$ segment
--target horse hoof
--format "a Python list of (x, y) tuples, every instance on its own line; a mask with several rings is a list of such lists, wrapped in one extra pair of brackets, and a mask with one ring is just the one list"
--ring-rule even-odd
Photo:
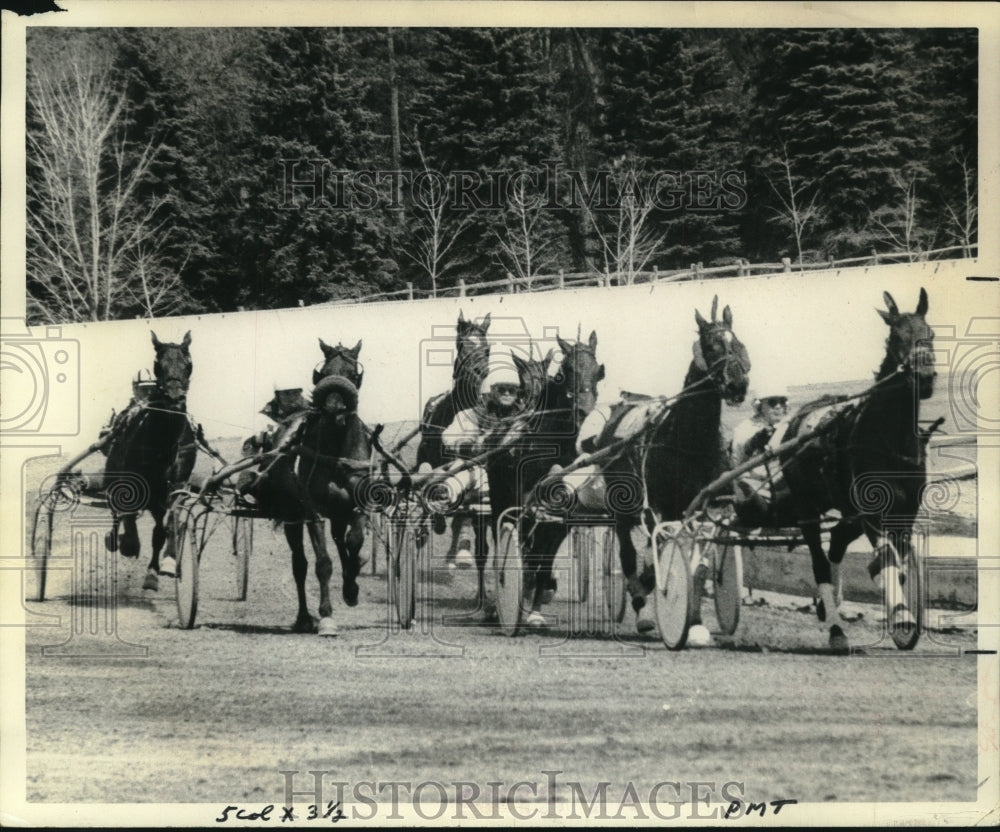
[(317, 621), (308, 615), (297, 617), (292, 629), (294, 633), (304, 633), (311, 634), (317, 632)]
[(122, 555), (128, 558), (133, 559), (139, 557), (141, 546), (137, 540), (131, 540), (126, 536), (121, 539), (119, 546)]
[(916, 622), (912, 614), (905, 605), (899, 604), (894, 609), (890, 618), (890, 625), (894, 631), (908, 632), (916, 626)]
[(494, 623), (499, 621), (499, 617), (497, 608), (494, 602), (490, 601), (484, 606), (483, 613), (483, 623)]
[(343, 590), (342, 592), (344, 601), (349, 607), (357, 606), (359, 598), (359, 587), (356, 581), (351, 580), (344, 583)]
[(454, 562), (458, 568), (465, 569), (469, 569), (473, 567), (474, 563), (472, 552), (468, 549), (463, 548), (458, 551)]
[(440, 535), (446, 531), (446, 520), (444, 516), (440, 514), (435, 514), (433, 520), (433, 530), (435, 534)]
[(118, 550), (118, 536), (113, 530), (106, 533), (104, 541), (107, 551), (114, 552)]
[(159, 568), (159, 574), (171, 577), (176, 576), (176, 560), (171, 557), (164, 557)]
[(545, 627), (547, 622), (544, 616), (538, 611), (531, 611), (525, 619), (525, 625), (533, 629), (541, 629)]
[(636, 611), (636, 629), (639, 634), (647, 634), (656, 629), (656, 624), (649, 607), (644, 604), (645, 599), (639, 599), (643, 601), (643, 605)]
[(690, 627), (688, 634), (687, 645), (696, 648), (709, 647), (713, 645), (713, 640), (710, 631), (702, 624), (695, 624)]
[(849, 651), (849, 642), (841, 627), (834, 625), (830, 629), (829, 642), (831, 651), (838, 653), (845, 653)]
[(317, 632), (319, 636), (330, 637), (334, 637), (338, 635), (338, 632), (336, 626), (332, 617), (324, 617), (320, 619)]
[(148, 569), (143, 584), (143, 589), (145, 590), (158, 591), (159, 587), (159, 579), (156, 571), (152, 569)]

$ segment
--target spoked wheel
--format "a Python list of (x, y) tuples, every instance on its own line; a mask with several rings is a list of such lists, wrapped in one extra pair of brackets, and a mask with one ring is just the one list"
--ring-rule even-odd
[(624, 619), (628, 602), (628, 594), (620, 562), (618, 538), (614, 528), (605, 529), (602, 562), (603, 585), (605, 606), (611, 623), (621, 623)]
[(244, 602), (247, 598), (248, 586), (249, 560), (253, 545), (253, 518), (238, 516), (233, 518), (233, 551), (236, 562), (237, 599)]
[(390, 592), (396, 609), (397, 621), (402, 629), (409, 629), (414, 621), (416, 594), (416, 578), (419, 547), (426, 544), (428, 533), (424, 520), (415, 520), (404, 515), (401, 519), (396, 521), (395, 537), (397, 542), (390, 554), (389, 577)]
[[(738, 627), (742, 599), (743, 575), (741, 547), (737, 543), (724, 539), (698, 540), (698, 552), (703, 560), (707, 560), (709, 564), (716, 615), (722, 633), (732, 635)], [(715, 537), (721, 530), (714, 527), (709, 533)]]
[(691, 558), (693, 551), (693, 537), (682, 530), (678, 533), (667, 530), (662, 533), (657, 552), (658, 565), (654, 592), (654, 612), (661, 638), (668, 649), (679, 650), (685, 646), (689, 629), (694, 617), (694, 596), (691, 569)]
[[(900, 573), (902, 584), (903, 599), (914, 619), (914, 625), (910, 627), (893, 627), (890, 619), (890, 631), (893, 641), (900, 650), (909, 650), (915, 647), (919, 639), (923, 627), (924, 619), (922, 588), (922, 563), (915, 553), (911, 549), (906, 558), (896, 558), (900, 563)], [(892, 612), (890, 606), (889, 611), (890, 617)]]
[(29, 600), (44, 601), (46, 586), (48, 562), (51, 555), (54, 518), (52, 503), (47, 499), (42, 499), (35, 510), (32, 532), (32, 555), (36, 575), (34, 592), (29, 594)]
[(200, 548), (197, 543), (198, 531), (196, 521), (189, 502), (182, 498), (177, 500), (171, 509), (169, 523), (169, 537), (176, 561), (176, 596), (180, 628), (193, 629), (196, 618), (198, 599)]
[(389, 519), (384, 511), (371, 511), (368, 518), (368, 525), (370, 540), (370, 560), (371, 574), (376, 575), (380, 555), (385, 563), (389, 564), (389, 555), (391, 548), (391, 525)]
[(521, 623), (524, 586), (523, 559), (517, 526), (513, 523), (503, 523), (498, 540), (497, 552), (494, 559), (494, 569), (496, 600), (500, 627), (505, 635), (513, 636), (517, 633)]

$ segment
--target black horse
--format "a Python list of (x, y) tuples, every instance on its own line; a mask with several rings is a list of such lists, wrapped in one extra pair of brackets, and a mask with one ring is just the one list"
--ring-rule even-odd
[[(548, 372), (552, 354), (543, 362), (526, 361), (513, 354), (525, 391), (526, 409), (511, 430), (496, 439), (506, 447), (488, 457), (487, 468), (494, 532), (499, 533), (498, 523), (504, 511), (514, 506), (525, 506), (529, 501), (545, 510), (548, 500), (535, 489), (545, 481), (555, 465), (564, 466), (576, 458), (576, 439), (581, 423), (596, 405), (598, 384), (604, 377), (604, 366), (596, 360), (597, 334), (592, 332), (587, 343), (557, 341), (563, 357), (555, 375)], [(533, 589), (531, 607), (526, 624), (537, 627), (546, 625), (540, 610), (556, 586), (551, 572), (555, 556), (568, 531), (566, 523), (543, 512), (525, 512), (519, 532), (523, 548), (526, 584)], [(482, 587), (484, 561), (477, 559)]]
[[(732, 330), (733, 315), (726, 305), (721, 320), (716, 319), (718, 299), (714, 297), (710, 321), (706, 321), (696, 309), (695, 316), (699, 331), (681, 393), (664, 410), (648, 431), (644, 440), (629, 446), (625, 452), (607, 464), (604, 471), (607, 493), (619, 495), (609, 506), (614, 512), (621, 564), (636, 615), (646, 604), (646, 596), (654, 585), (649, 570), (640, 575), (637, 568), (637, 554), (630, 531), (640, 523), (644, 497), (652, 516), (651, 529), (657, 522), (681, 520), (687, 508), (698, 492), (725, 470), (727, 463), (721, 432), (722, 401), (734, 406), (744, 400), (748, 387), (750, 362), (746, 349)], [(618, 414), (614, 413), (606, 429), (597, 439), (597, 447), (605, 447), (614, 440), (613, 430)], [(639, 631), (653, 629), (652, 620), (639, 618), (637, 624)], [(699, 604), (695, 604), (695, 624), (700, 624)]]
[[(849, 647), (838, 610), (840, 566), (849, 543), (865, 533), (876, 551), (869, 570), (874, 582), (886, 591), (890, 627), (906, 647), (914, 645), (917, 623), (907, 605), (896, 554), (905, 561), (910, 553), (910, 533), (918, 511), (926, 478), (926, 439), (918, 424), (920, 401), (931, 397), (936, 374), (932, 346), (934, 334), (924, 319), (928, 309), (927, 293), (921, 288), (915, 313), (900, 313), (889, 292), (882, 294), (888, 311), (877, 310), (890, 329), (884, 359), (877, 372), (875, 388), (855, 404), (842, 397), (828, 397), (804, 405), (790, 421), (783, 443), (814, 430), (815, 436), (782, 456), (781, 466), (790, 494), (786, 504), (775, 509), (799, 525), (809, 548), (819, 596), (817, 607), (821, 620), (828, 618), (830, 648), (841, 652)], [(820, 516), (828, 509), (837, 509), (842, 518), (832, 530), (827, 558), (820, 537)]]
[[(193, 469), (197, 454), (196, 435), (186, 411), (186, 397), (193, 368), (189, 347), (192, 339), (188, 331), (180, 344), (160, 343), (154, 331), (151, 335), (155, 350), (154, 373), (156, 388), (147, 401), (123, 414), (123, 418), (114, 426), (108, 450), (103, 483), (112, 515), (112, 528), (104, 538), (108, 551), (120, 550), (125, 557), (136, 558), (140, 553), (141, 546), (136, 523), (138, 515), (145, 509), (153, 515), (152, 552), (143, 585), (145, 589), (159, 590), (160, 556), (167, 534), (163, 520), (167, 511), (171, 487), (186, 482)], [(173, 574), (169, 559), (164, 562), (164, 574)], [(124, 533), (119, 537), (119, 523), (124, 523)]]
[[(465, 320), (461, 310), (456, 329), (456, 355), (453, 367), (453, 381), (451, 390), (433, 397), (425, 403), (420, 426), (421, 439), (417, 451), (417, 466), (428, 465), (432, 468), (438, 468), (453, 460), (445, 455), (442, 443), (442, 433), (452, 422), (458, 412), (476, 406), (480, 400), (482, 385), (488, 369), (489, 347), (487, 334), (491, 321), (490, 313), (486, 314), (480, 323)], [(477, 560), (487, 556), (487, 525), (479, 514), (458, 510), (452, 513), (452, 536), (445, 560), (452, 565), (457, 553), (469, 539), (470, 529), (475, 531), (475, 552)], [(435, 531), (442, 533), (445, 529), (445, 517), (437, 514)]]
[[(313, 370), (314, 385), (312, 407), (282, 424), (272, 443), (281, 453), (249, 488), (259, 506), (266, 506), (267, 516), (282, 525), (292, 553), (292, 569), (297, 591), (298, 613), (292, 630), (336, 636), (329, 587), (333, 567), (324, 536), (325, 518), (331, 520), (331, 533), (341, 561), (343, 581), (342, 594), (347, 606), (356, 606), (359, 596), (357, 577), (361, 568), (360, 551), (364, 541), (364, 514), (356, 494), (368, 467), (371, 452), (368, 431), (356, 412), (363, 370), (358, 360), (361, 341), (353, 349), (342, 346), (331, 347), (320, 341), (325, 360)], [(303, 528), (307, 529), (316, 556), (315, 569), (320, 588), (319, 621), (309, 613), (306, 592), (308, 565), (303, 542)], [(336, 406), (325, 406), (332, 397)]]

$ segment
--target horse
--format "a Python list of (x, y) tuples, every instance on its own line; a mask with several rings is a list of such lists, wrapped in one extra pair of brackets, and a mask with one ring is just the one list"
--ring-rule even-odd
[[(898, 645), (912, 648), (918, 624), (907, 605), (896, 554), (905, 562), (910, 553), (910, 533), (919, 508), (926, 479), (926, 435), (919, 429), (919, 402), (932, 396), (936, 374), (932, 345), (934, 334), (925, 319), (929, 303), (923, 287), (914, 313), (901, 313), (889, 292), (882, 293), (887, 310), (876, 310), (889, 328), (884, 358), (875, 375), (875, 387), (854, 403), (845, 397), (826, 397), (803, 405), (790, 420), (782, 444), (815, 430), (815, 435), (778, 458), (789, 496), (775, 510), (793, 519), (809, 547), (818, 595), (817, 612), (821, 622), (829, 617), (829, 646), (838, 653), (850, 647), (839, 611), (840, 567), (848, 545), (864, 532), (876, 552), (868, 570), (875, 584), (886, 593), (889, 628), (902, 638)], [(832, 508), (842, 515), (831, 531), (828, 556), (824, 552), (820, 534), (820, 517)]]
[[(451, 390), (433, 397), (425, 403), (420, 425), (421, 438), (417, 451), (417, 466), (428, 465), (432, 468), (439, 468), (452, 460), (444, 454), (441, 435), (461, 410), (474, 407), (479, 403), (482, 385), (488, 369), (489, 345), (487, 335), (491, 321), (490, 313), (486, 314), (480, 323), (465, 320), (461, 310), (456, 327), (456, 355), (453, 367), (453, 380)], [(475, 556), (485, 558), (487, 547), (487, 525), (478, 513), (457, 510), (451, 514), (451, 540), (446, 556), (446, 562), (453, 567), (457, 552), (467, 549), (470, 530), (475, 532)], [(445, 531), (446, 521), (443, 515), (435, 515), (435, 531), (440, 534)]]
[[(651, 620), (639, 615), (654, 584), (648, 568), (640, 575), (637, 568), (637, 553), (630, 533), (646, 515), (637, 492), (644, 492), (646, 506), (651, 514), (645, 517), (648, 529), (660, 522), (681, 520), (694, 497), (728, 467), (721, 432), (722, 402), (734, 407), (745, 399), (749, 382), (750, 360), (746, 349), (733, 331), (733, 315), (728, 305), (724, 308), (721, 320), (717, 320), (718, 296), (713, 299), (710, 322), (695, 309), (698, 334), (680, 394), (652, 420), (644, 439), (635, 443), (604, 466), (607, 494), (632, 494), (636, 499), (611, 500), (622, 570), (636, 615), (638, 632), (647, 632), (655, 626)], [(597, 450), (614, 441), (613, 429), (618, 420), (616, 412), (595, 442)], [(691, 642), (707, 641), (707, 632), (694, 631)], [(695, 604), (694, 626), (700, 625), (700, 603)]]
[[(297, 591), (298, 611), (292, 630), (297, 633), (317, 633), (324, 637), (337, 635), (329, 589), (332, 567), (324, 536), (324, 519), (331, 520), (331, 534), (340, 558), (343, 578), (342, 595), (346, 606), (357, 606), (359, 596), (358, 576), (360, 572), (365, 519), (358, 493), (372, 453), (368, 430), (355, 411), (364, 370), (358, 360), (362, 341), (352, 349), (341, 345), (332, 348), (319, 339), (325, 360), (313, 370), (313, 407), (285, 425), (286, 436), (277, 436), (275, 446), (289, 451), (277, 457), (252, 487), (259, 502), (268, 507), (268, 517), (282, 524), (292, 555), (292, 569)], [(319, 621), (315, 620), (309, 611), (306, 593), (308, 566), (303, 543), (303, 526), (307, 529), (315, 555), (315, 571), (320, 587)], [(335, 413), (321, 406), (330, 392), (338, 393), (345, 408)]]
[[(160, 555), (168, 534), (164, 522), (172, 485), (185, 482), (193, 470), (197, 453), (196, 435), (186, 411), (186, 399), (193, 367), (190, 351), (191, 335), (187, 332), (180, 344), (160, 342), (153, 331), (150, 336), (155, 350), (154, 373), (156, 387), (147, 401), (126, 412), (113, 431), (108, 449), (103, 484), (112, 515), (112, 529), (104, 536), (107, 551), (119, 551), (128, 558), (138, 558), (141, 548), (136, 522), (141, 511), (148, 510), (153, 517), (152, 552), (143, 585), (144, 589), (156, 591), (159, 587)], [(164, 558), (163, 574), (173, 574), (170, 558)], [(124, 523), (124, 533), (119, 537), (119, 523)]]
[[(526, 408), (502, 441), (509, 447), (490, 455), (486, 464), (490, 495), (494, 534), (498, 536), (501, 516), (510, 507), (524, 506), (530, 494), (538, 498), (534, 502), (544, 508), (547, 499), (534, 491), (546, 481), (554, 466), (564, 466), (576, 457), (576, 438), (582, 421), (596, 407), (598, 383), (604, 378), (605, 368), (596, 359), (597, 335), (592, 331), (587, 342), (568, 342), (557, 336), (557, 342), (563, 356), (555, 374), (550, 373), (551, 353), (543, 362), (527, 361), (512, 353), (525, 389)], [(523, 545), (526, 584), (531, 588), (531, 609), (525, 622), (532, 627), (546, 626), (540, 609), (556, 589), (552, 573), (554, 558), (568, 531), (566, 523), (536, 512), (526, 512), (521, 518), (520, 539)], [(477, 559), (482, 589), (485, 561)]]

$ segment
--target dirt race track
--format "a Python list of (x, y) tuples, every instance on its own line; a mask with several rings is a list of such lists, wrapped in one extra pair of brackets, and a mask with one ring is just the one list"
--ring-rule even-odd
[[(197, 627), (179, 629), (173, 584), (165, 578), (158, 594), (141, 590), (151, 522), (144, 517), (141, 563), (108, 556), (116, 579), (111, 603), (70, 587), (70, 560), (54, 563), (45, 604), (27, 603), (30, 626), (26, 635), (27, 800), (45, 802), (172, 802), (258, 807), (283, 803), (284, 770), (299, 770), (296, 790), (310, 788), (310, 769), (351, 784), (402, 782), (475, 783), (536, 784), (537, 800), (572, 801), (608, 781), (606, 819), (614, 816), (630, 782), (641, 801), (711, 800), (825, 802), (974, 801), (978, 759), (976, 658), (961, 651), (976, 648), (976, 631), (947, 627), (926, 634), (912, 654), (902, 654), (881, 634), (880, 611), (868, 607), (850, 629), (856, 655), (836, 657), (826, 653), (824, 632), (802, 600), (756, 593), (743, 608), (738, 632), (708, 649), (668, 652), (657, 637), (637, 637), (630, 610), (619, 632), (573, 636), (568, 632), (570, 583), (563, 575), (546, 632), (507, 637), (475, 619), (475, 570), (444, 570), (440, 545), (418, 588), (431, 607), (424, 625), (408, 632), (394, 627), (383, 563), (374, 577), (365, 566), (359, 607), (347, 609), (340, 598), (339, 563), (334, 572), (336, 639), (291, 634), (296, 597), (284, 537), (265, 521), (255, 521), (248, 599), (239, 603), (225, 526), (212, 538), (203, 557)], [(107, 587), (102, 547), (89, 586)], [(531, 787), (522, 786), (515, 800), (535, 800)], [(706, 624), (716, 624), (710, 601), (705, 602)], [(587, 817), (578, 804), (561, 817)]]

